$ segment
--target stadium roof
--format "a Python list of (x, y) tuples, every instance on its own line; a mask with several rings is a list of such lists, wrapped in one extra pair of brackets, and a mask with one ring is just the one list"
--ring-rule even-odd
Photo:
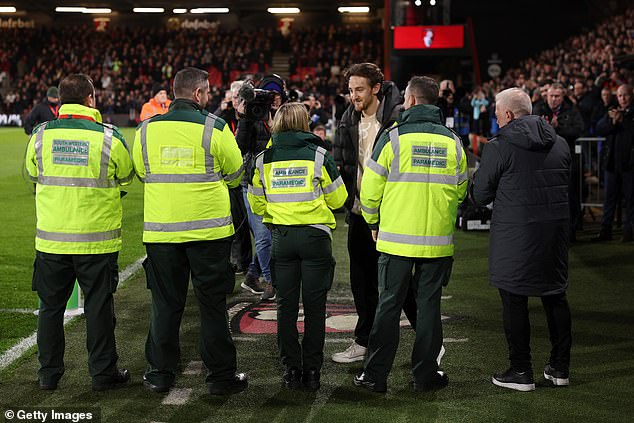
[(264, 10), (269, 7), (298, 7), (303, 11), (316, 11), (335, 10), (340, 6), (370, 6), (373, 10), (384, 7), (384, 0), (367, 0), (357, 1), (335, 0), (302, 0), (292, 1), (234, 0), (216, 1), (196, 0), (192, 1), (174, 0), (83, 0), (72, 1), (52, 0), (26, 1), (13, 1), (9, 0), (2, 3), (8, 5), (13, 5), (21, 10), (51, 13), (59, 6), (73, 6), (103, 8), (110, 8), (114, 11), (121, 12), (131, 12), (134, 7), (163, 7), (168, 14), (174, 8), (219, 7), (229, 7), (233, 12)]

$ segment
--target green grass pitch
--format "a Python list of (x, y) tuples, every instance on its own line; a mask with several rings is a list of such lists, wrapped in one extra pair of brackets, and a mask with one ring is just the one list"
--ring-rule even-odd
[[(444, 334), (447, 341), (443, 367), (450, 377), (450, 387), (433, 394), (416, 394), (411, 391), (409, 361), (413, 337), (411, 329), (401, 329), (401, 341), (386, 395), (371, 394), (352, 387), (352, 378), (359, 366), (335, 364), (328, 360), (331, 354), (347, 346), (351, 333), (327, 334), (321, 390), (317, 393), (291, 392), (281, 388), (275, 334), (249, 335), (235, 333), (239, 370), (250, 374), (249, 390), (229, 398), (212, 398), (206, 394), (203, 374), (179, 374), (176, 386), (188, 399), (183, 405), (167, 405), (165, 395), (154, 394), (141, 387), (145, 363), (143, 349), (149, 320), (149, 296), (142, 271), (129, 280), (116, 292), (117, 332), (120, 365), (131, 370), (132, 382), (120, 390), (102, 393), (91, 392), (86, 362), (84, 318), (76, 319), (66, 327), (66, 372), (56, 392), (39, 391), (36, 381), (37, 359), (34, 347), (0, 374), (0, 414), (9, 408), (32, 407), (98, 407), (104, 422), (504, 422), (630, 422), (634, 413), (634, 246), (616, 241), (599, 245), (583, 241), (571, 247), (569, 298), (573, 315), (573, 344), (570, 387), (553, 389), (541, 378), (541, 370), (548, 357), (549, 345), (545, 319), (539, 300), (531, 299), (533, 362), (538, 389), (526, 394), (495, 387), (490, 382), (491, 374), (508, 366), (501, 320), (501, 305), (497, 291), (487, 284), (487, 233), (456, 233), (456, 252), (453, 276), (443, 295)], [(34, 205), (30, 188), (19, 175), (26, 138), (20, 129), (4, 129), (0, 131), (0, 173), (2, 238), (0, 256), (0, 344), (2, 351), (35, 329), (35, 318), (28, 314), (4, 310), (36, 308), (38, 298), (29, 290), (33, 257)], [(120, 261), (121, 268), (141, 257), (142, 200), (141, 185), (136, 181), (124, 201), (124, 247)], [(352, 302), (349, 288), (345, 225), (342, 214), (337, 215), (339, 227), (334, 236), (333, 251), (338, 263), (335, 282), (329, 296), (338, 302)], [(199, 325), (196, 301), (191, 291), (181, 329), (182, 367), (200, 359), (197, 350)], [(230, 297), (231, 302), (256, 303), (257, 297), (240, 292)], [(132, 130), (125, 130), (125, 135), (131, 144)]]

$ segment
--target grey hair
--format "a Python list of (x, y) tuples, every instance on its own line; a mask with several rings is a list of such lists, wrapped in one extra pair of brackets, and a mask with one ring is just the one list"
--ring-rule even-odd
[(518, 117), (532, 114), (532, 103), (528, 94), (523, 90), (519, 88), (511, 88), (502, 91), (496, 95), (496, 108), (504, 107)]
[(233, 95), (237, 95), (238, 92), (244, 83), (246, 81), (240, 80), (239, 80), (231, 83), (230, 87), (230, 91), (232, 94)]
[(175, 98), (184, 98), (191, 99), (193, 94), (198, 88), (205, 89), (208, 85), (208, 72), (194, 67), (187, 67), (177, 72), (174, 79), (173, 88)]

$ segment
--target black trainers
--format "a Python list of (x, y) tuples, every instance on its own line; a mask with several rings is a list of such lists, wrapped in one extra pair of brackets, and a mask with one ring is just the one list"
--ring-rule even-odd
[(309, 370), (304, 370), (302, 373), (302, 382), (305, 388), (310, 391), (315, 391), (319, 390), (320, 386), (320, 371), (316, 369), (311, 369)]
[(124, 386), (130, 379), (130, 375), (128, 369), (118, 369), (116, 374), (106, 381), (102, 381), (95, 383), (93, 381), (92, 388), (93, 391), (103, 391), (107, 390), (116, 389)]
[(494, 374), (492, 378), (492, 383), (497, 386), (524, 392), (535, 390), (535, 387), (532, 370), (528, 370), (523, 372), (516, 372), (511, 368), (510, 368), (504, 372)]
[(548, 363), (544, 369), (543, 375), (545, 379), (552, 382), (554, 386), (569, 386), (569, 371), (561, 371), (554, 368)]
[(225, 381), (212, 382), (208, 383), (208, 387), (210, 395), (229, 395), (241, 392), (245, 390), (248, 386), (248, 379), (246, 374), (242, 373), (236, 373), (232, 379)]
[(287, 389), (296, 390), (300, 389), (302, 387), (301, 372), (297, 367), (292, 367), (286, 369), (283, 374), (282, 379), (283, 384)]
[(596, 242), (600, 242), (611, 241), (612, 239), (612, 233), (610, 229), (602, 228), (599, 234), (593, 238), (592, 237), (592, 241)]
[(144, 374), (143, 379), (143, 386), (147, 389), (153, 392), (158, 393), (163, 393), (168, 392), (173, 385), (173, 383), (169, 384), (156, 384), (152, 383)]
[(241, 283), (241, 287), (246, 290), (254, 294), (259, 295), (263, 293), (265, 288), (257, 276), (254, 276), (247, 274), (245, 278), (244, 282)]
[(442, 371), (437, 371), (434, 376), (430, 379), (420, 383), (415, 381), (413, 383), (413, 388), (415, 392), (426, 392), (438, 390), (444, 388), (448, 386), (449, 380), (448, 376)]
[(370, 391), (379, 393), (383, 393), (387, 392), (387, 383), (384, 381), (377, 381), (369, 377), (362, 369), (361, 373), (357, 374), (354, 378), (353, 382), (355, 386), (359, 387), (364, 388)]
[(276, 298), (276, 290), (272, 285), (272, 283), (268, 282), (270, 283), (265, 283), (265, 287), (261, 297), (261, 301), (274, 301)]
[(44, 390), (56, 390), (58, 386), (59, 379), (55, 379), (49, 380), (39, 379), (38, 384), (39, 382), (39, 389)]

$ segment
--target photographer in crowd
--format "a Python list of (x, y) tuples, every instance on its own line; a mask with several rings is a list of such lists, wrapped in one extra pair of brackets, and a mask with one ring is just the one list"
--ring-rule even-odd
[[(247, 188), (249, 181), (248, 175), (252, 173), (255, 156), (265, 149), (271, 138), (270, 127), (274, 113), (287, 99), (284, 81), (277, 75), (271, 74), (259, 82), (257, 92), (251, 82), (245, 82), (238, 92), (238, 100), (237, 109), (239, 118), (236, 135), (236, 139), (246, 165), (246, 172), (241, 184), (251, 230), (255, 240), (255, 253), (247, 271), (245, 281), (241, 284), (242, 288), (256, 294), (262, 295), (262, 300), (275, 300), (275, 289), (272, 284), (270, 267), (271, 249), (271, 234), (268, 228), (262, 223), (262, 217), (252, 213), (248, 205)], [(259, 280), (261, 275), (263, 279), (263, 285)]]

